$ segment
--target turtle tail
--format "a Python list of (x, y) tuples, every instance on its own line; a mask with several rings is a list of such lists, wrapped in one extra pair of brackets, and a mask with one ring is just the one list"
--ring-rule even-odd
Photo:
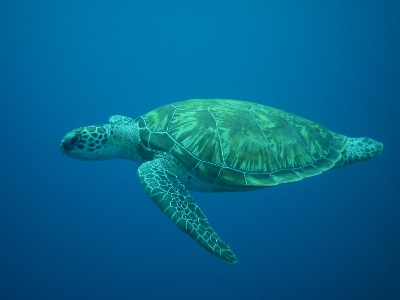
[(355, 162), (361, 161), (365, 161), (378, 156), (381, 154), (383, 148), (383, 144), (370, 138), (364, 137), (359, 138), (347, 138), (346, 145), (342, 153), (342, 156), (335, 164), (334, 168), (339, 168), (344, 167)]

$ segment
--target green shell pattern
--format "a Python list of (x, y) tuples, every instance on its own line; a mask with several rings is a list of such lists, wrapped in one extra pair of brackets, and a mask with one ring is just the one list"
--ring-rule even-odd
[(276, 185), (282, 183), (296, 181), (306, 177), (316, 175), (331, 168), (341, 157), (347, 137), (332, 132), (314, 122), (274, 108), (254, 103), (242, 101), (221, 99), (194, 99), (162, 106), (136, 119), (138, 124), (141, 141), (145, 147), (172, 155), (186, 170), (196, 178), (208, 183), (226, 188), (255, 188)]

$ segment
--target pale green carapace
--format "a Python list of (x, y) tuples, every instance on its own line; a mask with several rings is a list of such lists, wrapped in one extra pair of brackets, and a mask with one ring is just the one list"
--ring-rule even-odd
[(231, 263), (237, 262), (235, 255), (210, 226), (206, 217), (187, 190), (207, 192), (243, 191), (257, 189), (300, 180), (306, 177), (317, 175), (329, 169), (345, 166), (354, 162), (366, 160), (380, 155), (383, 148), (383, 144), (368, 138), (350, 138), (330, 131), (319, 124), (274, 108), (243, 101), (223, 99), (196, 99), (170, 104), (156, 109), (136, 119), (120, 116), (110, 117), (109, 124), (81, 127), (68, 133), (61, 142), (61, 152), (76, 159), (87, 160), (100, 160), (118, 158), (133, 160), (139, 164), (138, 177), (144, 189), (158, 207), (182, 230), (187, 233), (203, 247), (215, 255)]

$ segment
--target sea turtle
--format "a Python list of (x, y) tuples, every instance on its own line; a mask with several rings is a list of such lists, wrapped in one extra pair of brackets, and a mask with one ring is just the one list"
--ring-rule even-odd
[(333, 132), (314, 122), (274, 108), (250, 102), (226, 99), (194, 99), (162, 106), (135, 119), (118, 115), (112, 116), (109, 120), (109, 124), (81, 127), (66, 134), (61, 143), (61, 152), (73, 158), (83, 160), (101, 160), (119, 158), (133, 160), (139, 164), (138, 177), (144, 189), (161, 211), (166, 215), (182, 230), (188, 234), (203, 247), (215, 255), (230, 263), (238, 262), (235, 255), (210, 226), (207, 218), (187, 191), (214, 192), (243, 191), (258, 189), (299, 180), (319, 174), (329, 169), (342, 167), (354, 162), (366, 160), (380, 155), (384, 145), (369, 138), (350, 138)]

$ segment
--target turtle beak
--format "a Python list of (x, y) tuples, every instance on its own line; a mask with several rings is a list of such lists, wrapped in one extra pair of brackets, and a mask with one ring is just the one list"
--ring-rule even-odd
[(62, 154), (66, 154), (67, 150), (68, 152), (68, 147), (64, 141), (62, 141), (60, 145), (60, 150)]

